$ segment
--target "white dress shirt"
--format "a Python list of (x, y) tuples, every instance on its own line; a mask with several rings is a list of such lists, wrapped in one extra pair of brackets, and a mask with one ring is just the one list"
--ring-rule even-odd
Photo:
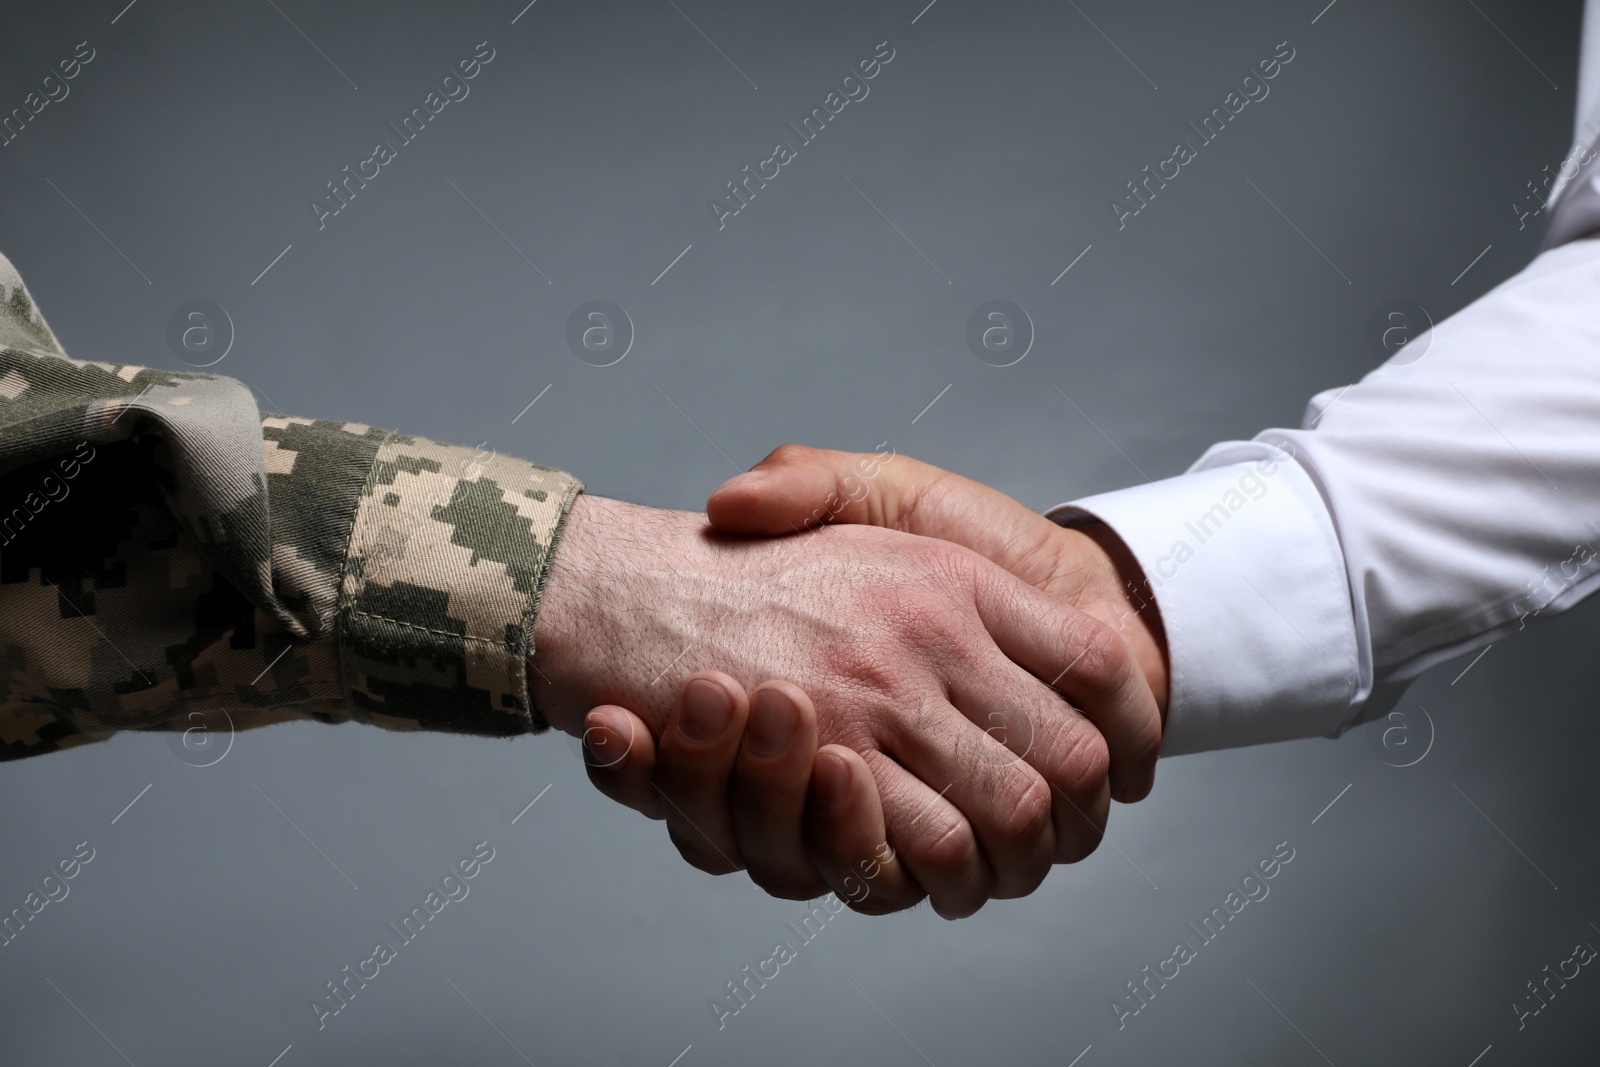
[(1523, 271), (1409, 344), (1358, 383), (1313, 396), (1300, 429), (1268, 429), (1250, 441), (1215, 444), (1184, 475), (1064, 504), (1049, 513), (1060, 522), (1093, 515), (1114, 528), (1141, 563), (1155, 591), (1169, 646), (1171, 691), (1163, 755), (1318, 735), (1331, 735), (1390, 710), (1410, 681), (1433, 665), (1477, 649), (1577, 602), (1600, 586), (1600, 159), (1600, 0), (1589, 0), (1585, 14), (1575, 148), (1552, 195), (1545, 250)]

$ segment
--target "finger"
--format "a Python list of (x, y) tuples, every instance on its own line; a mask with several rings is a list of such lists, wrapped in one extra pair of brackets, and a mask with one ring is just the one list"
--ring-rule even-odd
[(786, 899), (806, 900), (825, 892), (828, 887), (809, 856), (804, 836), (807, 793), (817, 752), (818, 734), (816, 711), (805, 691), (785, 681), (768, 681), (751, 694), (749, 720), (734, 768), (729, 794), (735, 838), (751, 879), (770, 895)]
[[(991, 880), (986, 896), (1015, 897), (1033, 892), (1048, 873), (1056, 855), (1051, 792), (1048, 783), (1028, 764), (1010, 757), (1006, 749), (943, 699), (921, 715), (880, 719), (881, 745), (905, 771), (927, 785), (923, 788), (962, 815), (978, 845)], [(916, 853), (907, 848), (907, 860), (936, 901), (942, 898), (916, 868)], [(885, 800), (892, 813), (897, 807), (886, 793)]]
[(1050, 579), (1057, 561), (1044, 549), (1059, 533), (1059, 526), (1006, 494), (974, 480), (894, 452), (854, 453), (789, 444), (780, 447), (747, 472), (730, 479), (712, 492), (706, 507), (711, 524), (726, 533), (753, 535), (787, 534), (825, 523), (868, 524), (959, 543), (1036, 585)]
[(749, 471), (726, 481), (708, 498), (707, 515), (714, 526), (726, 533), (774, 535), (788, 533), (833, 521), (894, 527), (904, 502), (938, 469), (888, 453), (855, 453), (816, 449), (793, 444), (781, 446)]
[(728, 806), (729, 781), (748, 713), (748, 698), (742, 686), (726, 674), (708, 671), (694, 674), (683, 684), (661, 737), (654, 781), (661, 798), (670, 836), (687, 862), (709, 873), (724, 874), (743, 868)]
[(812, 768), (809, 800), (805, 813), (805, 838), (817, 869), (836, 895), (854, 910), (869, 914), (884, 914), (912, 907), (927, 896), (890, 844), (881, 800), (874, 777), (863, 758), (844, 746), (830, 745), (818, 752)]
[[(961, 544), (1033, 586), (1071, 584), (1061, 572), (1060, 527), (996, 489), (913, 459), (892, 454), (841, 452), (785, 444), (750, 471), (731, 479), (713, 493), (707, 505), (710, 521), (726, 533), (783, 534), (828, 522), (873, 524)], [(1131, 679), (1126, 673), (1114, 681), (1120, 693), (1107, 694), (1089, 656), (1058, 684), (1104, 732), (1113, 754), (1112, 779), (1114, 796), (1127, 802), (1143, 798), (1152, 787), (1161, 727), (1160, 712), (1153, 693), (1146, 698), (1134, 690), (1150, 690), (1145, 678)], [(1048, 682), (1075, 662), (1052, 648), (1033, 656), (1028, 668)], [(1049, 614), (1033, 614), (1035, 620), (1055, 619), (1061, 612), (1060, 600)], [(1131, 655), (1124, 658), (1130, 673), (1137, 673), (1137, 663)], [(1073, 656), (1086, 650), (1081, 640), (1073, 646)], [(1079, 631), (1091, 620), (1078, 615)]]
[(945, 918), (965, 917), (977, 911), (992, 895), (996, 879), (968, 816), (947, 798), (952, 789), (948, 784), (935, 790), (885, 752), (873, 749), (860, 755), (870, 769), (881, 800), (887, 839), (913, 880), (927, 892), (935, 911)]
[(1148, 682), (1123, 641), (1113, 628), (990, 566), (978, 570), (977, 609), (995, 644), (1008, 658), (1066, 696), (1098, 728), (1109, 751), (1109, 772), (1113, 795), (1124, 800), (1137, 800), (1147, 794), (1153, 779), (1162, 731), (1160, 710)]
[(1098, 729), (1054, 691), (1011, 662), (980, 664), (962, 672), (952, 683), (951, 700), (996, 743), (976, 755), (1002, 763), (1022, 763), (1032, 768), (1049, 787), (1055, 863), (1077, 862), (1093, 852), (1102, 839), (1109, 806), (1108, 758), (1105, 741)]
[(661, 801), (652, 781), (656, 763), (656, 748), (654, 740), (642, 721), (625, 708), (609, 705), (595, 708), (588, 713), (582, 738), (586, 768), (591, 782), (607, 797), (652, 819), (662, 819)]

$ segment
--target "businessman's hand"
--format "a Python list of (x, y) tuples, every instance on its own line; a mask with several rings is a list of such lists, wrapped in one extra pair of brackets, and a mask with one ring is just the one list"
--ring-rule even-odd
[[(1097, 521), (1067, 529), (987, 485), (907, 457), (877, 453), (848, 453), (790, 444), (778, 448), (749, 472), (730, 479), (711, 494), (706, 510), (713, 527), (730, 534), (773, 535), (825, 524), (866, 524), (949, 541), (971, 549), (1041, 590), (1108, 624), (1123, 638), (1154, 693), (1164, 719), (1168, 695), (1168, 669), (1165, 636), (1157, 608), (1139, 564), (1111, 530)], [(1113, 765), (1153, 766), (1153, 754), (1145, 749), (1160, 738), (1140, 729), (1125, 735), (1107, 732)], [(1148, 781), (1142, 791), (1118, 792), (1117, 800), (1139, 800), (1148, 790)]]
[[(861, 526), (757, 540), (714, 535), (700, 517), (582, 496), (573, 507), (543, 594), (535, 637), (535, 701), (557, 727), (579, 734), (587, 708), (615, 704), (638, 713), (650, 734), (689, 748), (743, 735), (746, 708), (690, 699), (669, 735), (663, 735), (677, 682), (700, 667), (716, 667), (750, 683), (773, 677), (790, 678), (816, 701), (820, 738), (859, 753), (882, 796), (888, 841), (943, 915), (969, 914), (989, 897), (1022, 895), (1035, 888), (1053, 862), (1082, 858), (1099, 843), (1110, 793), (1105, 739), (1049, 686), (1108, 722), (1144, 722), (1146, 761), (1127, 761), (1117, 770), (1137, 791), (1150, 775), (1160, 732), (1155, 700), (1121, 639), (1109, 627), (954, 544)], [(744, 862), (686, 810), (668, 824), (681, 851), (701, 868), (723, 873)]]
[[(859, 903), (861, 871), (879, 869), (871, 850), (883, 823), (882, 807), (864, 764), (845, 749), (824, 749), (808, 782), (802, 768), (816, 743), (805, 694), (788, 683), (764, 683), (752, 704), (732, 678), (710, 671), (691, 680), (680, 698), (735, 706), (724, 732), (708, 745), (685, 745), (669, 726), (658, 749), (646, 725), (623, 706), (594, 708), (585, 735), (591, 780), (606, 794), (655, 818), (692, 811), (727, 856), (740, 856), (756, 883), (780, 896), (809, 897), (829, 885), (859, 911), (884, 911), (909, 906), (922, 896), (901, 865), (885, 865), (883, 881)], [(1120, 541), (1103, 526), (1066, 530), (995, 490), (914, 460), (786, 446), (712, 494), (707, 511), (719, 528), (731, 533), (776, 535), (833, 523), (865, 523), (960, 542), (1054, 596), (1069, 600), (1123, 634), (1164, 710), (1167, 685), (1164, 635), (1143, 575)], [(1158, 714), (1142, 718), (1088, 709), (1109, 742), (1111, 764), (1125, 771), (1113, 794), (1129, 802), (1146, 796), (1160, 731)]]

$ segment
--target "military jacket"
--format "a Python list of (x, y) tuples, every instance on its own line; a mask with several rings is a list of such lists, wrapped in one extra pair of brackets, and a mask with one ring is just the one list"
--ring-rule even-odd
[(0, 758), (14, 759), (99, 740), (121, 730), (242, 729), (295, 718), (510, 736), (545, 728), (527, 682), (527, 665), (539, 596), (570, 505), (581, 487), (571, 475), (524, 461), (368, 426), (260, 412), (248, 387), (227, 377), (71, 359), (64, 352), (10, 262), (0, 256)]

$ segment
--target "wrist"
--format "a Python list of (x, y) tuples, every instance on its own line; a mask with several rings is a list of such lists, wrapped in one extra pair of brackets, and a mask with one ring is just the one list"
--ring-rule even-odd
[(550, 564), (534, 624), (528, 661), (529, 688), (533, 703), (554, 729), (573, 734), (581, 733), (583, 717), (588, 707), (574, 669), (579, 649), (587, 640), (585, 621), (595, 588), (600, 583), (594, 542), (596, 521), (603, 523), (613, 501), (584, 494), (574, 499)]
[(689, 513), (657, 509), (585, 494), (574, 502), (548, 573), (534, 627), (528, 676), (535, 703), (554, 728), (581, 737), (587, 710), (602, 704), (620, 704), (642, 717), (656, 735), (665, 720), (675, 688), (668, 673), (709, 624), (692, 591), (682, 590), (690, 575), (708, 570), (703, 517)]
[(1071, 554), (1082, 561), (1081, 582), (1073, 603), (1082, 611), (1113, 627), (1128, 645), (1130, 651), (1145, 676), (1160, 709), (1164, 726), (1170, 692), (1168, 647), (1156, 598), (1137, 559), (1114, 530), (1103, 522), (1091, 520), (1060, 529), (1070, 547)]

